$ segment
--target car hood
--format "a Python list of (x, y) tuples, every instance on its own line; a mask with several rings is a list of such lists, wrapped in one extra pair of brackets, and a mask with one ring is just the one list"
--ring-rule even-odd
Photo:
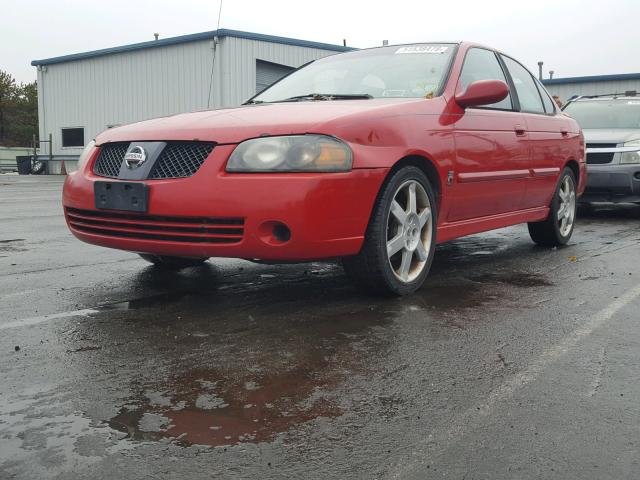
[(312, 133), (331, 133), (332, 122), (345, 123), (357, 122), (361, 116), (367, 116), (374, 112), (377, 118), (386, 114), (392, 115), (399, 108), (407, 103), (418, 102), (424, 103), (426, 99), (372, 99), (279, 103), (250, 105), (233, 108), (187, 113), (153, 119), (107, 130), (95, 138), (97, 144), (120, 141), (189, 140), (212, 141), (219, 144), (237, 143), (246, 139), (261, 136)]
[(633, 140), (640, 139), (640, 129), (585, 129), (583, 132), (586, 143), (615, 143), (617, 144), (627, 142)]

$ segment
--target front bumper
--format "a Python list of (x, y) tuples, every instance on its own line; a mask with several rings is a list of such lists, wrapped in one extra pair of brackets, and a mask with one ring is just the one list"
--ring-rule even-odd
[[(62, 194), (67, 224), (74, 235), (87, 243), (135, 252), (177, 256), (250, 258), (278, 261), (312, 260), (356, 254), (360, 250), (375, 198), (389, 169), (384, 168), (356, 169), (347, 173), (271, 174), (229, 174), (224, 171), (224, 165), (234, 146), (222, 145), (216, 147), (198, 171), (189, 178), (144, 181), (150, 187), (147, 214), (115, 212), (96, 209), (94, 202), (94, 181), (109, 180), (92, 174), (92, 162), (67, 177)], [(234, 229), (232, 235), (219, 235), (225, 241), (211, 240), (211, 236), (198, 231), (200, 223), (209, 221), (217, 227)], [(291, 237), (285, 241), (272, 237), (272, 226), (286, 225)]]
[(581, 200), (587, 202), (612, 202), (616, 203), (633, 202), (640, 202), (640, 164), (616, 164), (598, 165), (588, 165), (588, 173), (586, 190)]

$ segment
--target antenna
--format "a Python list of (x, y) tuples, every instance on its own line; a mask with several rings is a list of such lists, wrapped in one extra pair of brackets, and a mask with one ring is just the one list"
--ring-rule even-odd
[(215, 63), (216, 53), (218, 42), (218, 33), (220, 26), (222, 6), (223, 0), (220, 0), (216, 30), (214, 38), (212, 47), (213, 51), (212, 56), (212, 63), (210, 77), (208, 93), (207, 104), (207, 108), (210, 108), (211, 104), (211, 97), (213, 81)]

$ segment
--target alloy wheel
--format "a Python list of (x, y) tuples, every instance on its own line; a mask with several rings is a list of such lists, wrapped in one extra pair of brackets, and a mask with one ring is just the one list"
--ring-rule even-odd
[(409, 283), (416, 279), (424, 270), (428, 257), (432, 240), (433, 219), (430, 200), (423, 186), (417, 180), (408, 180), (401, 185), (394, 194), (387, 220), (387, 237), (386, 245), (388, 261), (395, 276), (403, 283)]
[(558, 193), (559, 195), (559, 207), (557, 213), (557, 218), (560, 233), (563, 237), (568, 235), (571, 231), (575, 220), (576, 206), (576, 196), (574, 183), (570, 176), (566, 175), (564, 178)]

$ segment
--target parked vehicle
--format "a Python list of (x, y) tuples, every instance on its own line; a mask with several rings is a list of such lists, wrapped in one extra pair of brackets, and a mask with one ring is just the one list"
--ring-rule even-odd
[(533, 241), (550, 246), (565, 245), (573, 233), (577, 197), (583, 192), (586, 177), (583, 137), (578, 122), (560, 113), (544, 87), (516, 60), (492, 49), (469, 43), (427, 43), (382, 47), (339, 54), (318, 60), (289, 75), (239, 107), (171, 116), (106, 130), (87, 146), (76, 170), (65, 181), (63, 204), (69, 228), (81, 241), (136, 252), (154, 264), (178, 268), (201, 263), (209, 257), (233, 257), (279, 262), (342, 258), (346, 273), (372, 291), (402, 295), (413, 292), (423, 284), (432, 263), (436, 244), (467, 235), (526, 222)]
[(631, 202), (640, 204), (640, 99), (634, 91), (624, 93), (593, 96), (583, 96), (570, 100), (563, 111), (576, 119), (583, 129), (587, 148), (588, 177), (585, 194), (581, 199), (581, 203), (602, 202)]

